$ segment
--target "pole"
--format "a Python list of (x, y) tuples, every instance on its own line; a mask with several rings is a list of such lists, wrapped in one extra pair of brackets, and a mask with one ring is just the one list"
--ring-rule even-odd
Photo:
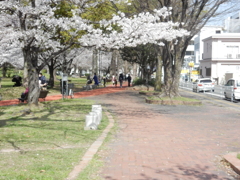
[(98, 69), (98, 73), (100, 79), (100, 49), (99, 52), (99, 56)]

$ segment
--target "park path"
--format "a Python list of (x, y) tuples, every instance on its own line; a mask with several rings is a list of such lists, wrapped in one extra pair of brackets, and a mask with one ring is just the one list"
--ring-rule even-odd
[(240, 122), (239, 117), (240, 113), (224, 107), (213, 101), (203, 100), (203, 106), (170, 106), (152, 105), (144, 103), (144, 97), (133, 91), (126, 91), (113, 94), (107, 94), (88, 98), (93, 99), (103, 106), (116, 118), (119, 129), (112, 142), (107, 145), (109, 150), (103, 157), (105, 165), (101, 173), (102, 179), (111, 180), (197, 180), (201, 179), (206, 180), (221, 180), (234, 179), (226, 173), (220, 162), (222, 155), (232, 151), (239, 151), (240, 147), (240, 130), (239, 132)]
[[(113, 93), (125, 90), (126, 86), (126, 82), (125, 81), (123, 88), (117, 87), (113, 87), (110, 85), (104, 88), (104, 87), (87, 91), (75, 92), (74, 93), (74, 98), (79, 98), (93, 96), (97, 96), (97, 95)], [(19, 100), (18, 99), (15, 99), (11, 100), (4, 100), (0, 101), (0, 106), (15, 105), (19, 104)], [(45, 101), (50, 101), (62, 99), (62, 95), (60, 94), (58, 95), (50, 95), (46, 97)], [(39, 99), (40, 102), (44, 101), (42, 100), (44, 99)], [(67, 97), (70, 98), (70, 97), (71, 96)]]

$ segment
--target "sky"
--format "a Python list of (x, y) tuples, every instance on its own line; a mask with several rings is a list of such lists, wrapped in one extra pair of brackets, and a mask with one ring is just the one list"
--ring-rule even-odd
[(226, 3), (221, 6), (218, 11), (220, 12), (228, 10), (228, 12), (225, 12), (220, 15), (220, 16), (212, 18), (211, 19), (207, 24), (208, 25), (215, 25), (224, 26), (224, 22), (227, 18), (236, 14), (240, 12), (240, 0), (232, 0), (232, 2)]

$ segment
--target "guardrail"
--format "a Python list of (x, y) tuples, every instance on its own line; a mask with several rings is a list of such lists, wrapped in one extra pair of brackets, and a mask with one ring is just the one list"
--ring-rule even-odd
[(180, 81), (179, 86), (182, 87), (188, 88), (192, 89), (193, 85), (192, 82), (190, 82)]
[[(214, 92), (207, 92), (207, 94), (213, 96), (217, 96), (221, 98), (225, 98), (224, 91), (224, 86), (222, 85), (214, 85)], [(180, 81), (179, 86), (180, 88), (184, 88), (192, 90), (193, 86), (192, 82), (190, 82)], [(232, 86), (231, 93), (231, 100), (232, 102), (236, 101), (234, 99), (234, 90)], [(205, 91), (204, 93), (206, 93)]]

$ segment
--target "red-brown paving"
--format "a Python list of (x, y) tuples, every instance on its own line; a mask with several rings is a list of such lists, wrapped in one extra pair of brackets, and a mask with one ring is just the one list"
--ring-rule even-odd
[[(84, 97), (95, 96), (105, 94), (113, 93), (125, 90), (126, 86), (123, 86), (123, 88), (120, 88), (118, 85), (117, 87), (107, 86), (106, 88), (102, 87), (100, 88), (87, 91), (78, 92), (74, 92), (74, 98), (80, 98)], [(19, 104), (19, 100), (18, 99), (14, 99), (12, 100), (6, 100), (0, 101), (0, 106), (4, 106), (13, 105)], [(45, 100), (45, 101), (49, 101), (58, 100), (62, 98), (62, 96), (60, 93), (59, 95), (55, 95), (47, 96)], [(39, 99), (40, 102), (44, 101), (43, 99)], [(67, 98), (71, 98), (70, 96)]]

